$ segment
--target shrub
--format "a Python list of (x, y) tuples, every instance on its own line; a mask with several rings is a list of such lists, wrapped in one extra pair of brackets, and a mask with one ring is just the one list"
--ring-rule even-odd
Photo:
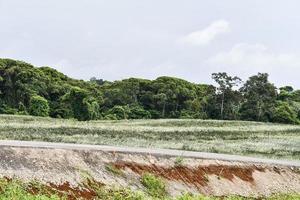
[(151, 116), (152, 119), (159, 119), (161, 114), (159, 111), (153, 110), (149, 110), (149, 112)]
[(155, 176), (154, 175), (149, 173), (145, 173), (142, 177), (141, 179), (141, 183), (142, 183), (145, 188), (146, 186), (147, 191), (150, 196), (160, 198), (166, 196), (166, 187), (164, 181), (159, 178)]
[(151, 113), (148, 111), (144, 110), (144, 108), (140, 106), (134, 106), (130, 108), (129, 118), (132, 119), (150, 119), (151, 117)]
[(121, 170), (117, 168), (113, 165), (111, 164), (109, 164), (105, 166), (105, 169), (115, 175), (122, 176), (124, 175), (124, 172)]
[(18, 106), (18, 110), (17, 114), (20, 115), (28, 115), (28, 113), (26, 109), (26, 108), (23, 103), (20, 102)]
[(108, 115), (115, 115), (117, 119), (127, 119), (128, 117), (127, 113), (125, 108), (121, 106), (115, 106), (108, 111)]
[(105, 115), (103, 119), (106, 120), (118, 120), (117, 116), (114, 114), (108, 114), (106, 115)]
[(179, 156), (180, 157), (176, 157), (175, 162), (174, 160), (175, 167), (181, 167), (182, 166), (184, 161), (183, 157)]
[(1, 104), (3, 105), (0, 105), (0, 113), (3, 114), (15, 114), (19, 111), (17, 109), (13, 108), (10, 107), (5, 104)]
[(50, 109), (48, 103), (48, 101), (43, 97), (36, 95), (35, 95), (31, 97), (30, 102), (30, 114), (36, 116), (41, 116), (45, 117), (50, 115), (49, 114)]

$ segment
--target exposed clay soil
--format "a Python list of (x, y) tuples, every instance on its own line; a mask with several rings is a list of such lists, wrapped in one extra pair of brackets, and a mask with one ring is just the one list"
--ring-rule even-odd
[(123, 170), (127, 168), (140, 175), (142, 175), (146, 173), (150, 173), (155, 175), (166, 179), (172, 181), (179, 181), (188, 185), (193, 185), (198, 188), (208, 185), (209, 179), (208, 181), (208, 176), (212, 175), (216, 175), (217, 177), (226, 179), (234, 182), (234, 178), (238, 178), (246, 182), (254, 183), (253, 172), (256, 170), (263, 172), (266, 170), (262, 167), (254, 166), (241, 166), (243, 167), (224, 165), (215, 165), (199, 166), (192, 168), (185, 166), (164, 167), (153, 164), (149, 165), (141, 164), (133, 162), (117, 162), (112, 164), (117, 168)]
[[(268, 165), (264, 164), (245, 163), (203, 159), (187, 158), (183, 158), (183, 164), (177, 167), (175, 163), (176, 157), (156, 156), (147, 154), (109, 152), (92, 150), (78, 150), (14, 147), (0, 147), (0, 176), (11, 178), (18, 178), (25, 181), (38, 180), (45, 184), (45, 187), (50, 191), (54, 190), (62, 193), (68, 193), (71, 200), (80, 197), (87, 199), (92, 199), (95, 195), (93, 188), (93, 184), (117, 187), (128, 187), (134, 190), (145, 190), (140, 181), (141, 177), (144, 173), (151, 173), (164, 179), (167, 185), (167, 190), (170, 195), (175, 196), (185, 192), (189, 192), (197, 194), (201, 193), (207, 195), (225, 196), (234, 194), (244, 196), (266, 196), (275, 193), (283, 193), (300, 192), (300, 176), (299, 169), (294, 167)], [(122, 171), (122, 175), (113, 173), (106, 168), (109, 164)], [(36, 188), (32, 187), (29, 192), (36, 193)], [(86, 182), (86, 177), (89, 177), (90, 182)]]
[[(39, 184), (38, 186), (34, 184), (29, 184), (24, 188), (27, 192), (31, 194), (36, 195), (42, 192), (44, 194), (51, 196), (51, 194), (54, 194), (64, 198), (67, 198), (67, 200), (73, 200), (82, 199), (91, 200), (96, 198), (97, 196), (96, 189), (103, 188), (105, 185), (94, 180), (88, 179), (86, 179), (85, 183), (83, 183), (79, 186), (72, 186), (69, 182), (65, 182), (60, 184), (49, 183)], [(13, 181), (13, 178), (3, 177), (6, 181), (10, 182)], [(0, 190), (1, 192), (1, 187)]]

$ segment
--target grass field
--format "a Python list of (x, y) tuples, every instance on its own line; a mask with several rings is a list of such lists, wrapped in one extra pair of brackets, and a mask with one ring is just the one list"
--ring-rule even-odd
[(175, 119), (149, 120), (97, 121), (81, 122), (73, 120), (69, 120), (24, 116), (0, 115), (0, 139), (29, 140), (33, 140), (55, 142), (82, 143), (89, 144), (99, 144), (140, 147), (163, 148), (178, 149), (199, 151), (221, 153), (235, 154), (274, 158), (300, 160), (300, 126), (253, 122), (231, 121)]

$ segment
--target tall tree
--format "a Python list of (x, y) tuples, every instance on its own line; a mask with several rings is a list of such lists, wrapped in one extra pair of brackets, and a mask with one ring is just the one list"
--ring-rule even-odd
[(167, 99), (167, 95), (163, 93), (158, 93), (160, 94), (154, 95), (154, 99), (156, 100), (158, 105), (162, 108), (161, 115), (163, 119), (165, 116), (166, 105)]
[(276, 87), (271, 83), (269, 82), (267, 73), (259, 73), (257, 75), (250, 77), (241, 89), (242, 94), (243, 92), (244, 100), (240, 111), (241, 113), (242, 119), (249, 120), (266, 121), (270, 121), (272, 117), (274, 111), (277, 95)]
[(223, 119), (224, 119), (224, 114), (225, 102), (227, 99), (227, 104), (230, 105), (231, 103), (231, 101), (230, 101), (233, 95), (238, 94), (233, 91), (233, 87), (238, 85), (241, 81), (241, 80), (239, 77), (235, 76), (233, 77), (226, 74), (228, 73), (222, 72), (218, 73), (213, 73), (212, 76), (213, 80), (218, 84), (217, 92), (220, 98), (221, 103), (220, 104), (220, 118)]

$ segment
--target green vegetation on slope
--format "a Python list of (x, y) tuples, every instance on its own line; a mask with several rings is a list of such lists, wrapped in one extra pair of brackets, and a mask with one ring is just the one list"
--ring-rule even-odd
[[(207, 197), (200, 195), (194, 196), (196, 195), (185, 194), (178, 197), (172, 198), (165, 195), (161, 196), (156, 196), (156, 193), (154, 196), (148, 195), (141, 191), (134, 191), (127, 189), (115, 189), (105, 188), (103, 185), (95, 183), (90, 183), (89, 185), (85, 185), (81, 187), (72, 187), (67, 184), (60, 185), (48, 184), (47, 185), (34, 181), (26, 183), (19, 180), (15, 180), (4, 178), (0, 178), (0, 200), (63, 200), (84, 199), (107, 200), (254, 200), (257, 198), (251, 198), (235, 196), (223, 197)], [(299, 194), (279, 194), (268, 197), (264, 197), (258, 198), (261, 200), (298, 200), (300, 196)]]
[(214, 73), (212, 77), (218, 86), (191, 83), (181, 79), (170, 77), (160, 77), (154, 80), (149, 80), (133, 78), (110, 82), (101, 79), (93, 78), (89, 81), (77, 80), (70, 78), (59, 72), (49, 67), (43, 67), (37, 68), (27, 63), (9, 59), (0, 59), (0, 114), (16, 114), (42, 116), (48, 116), (56, 118), (75, 118), (82, 121), (100, 119), (136, 119), (179, 118), (216, 119), (261, 121), (297, 124), (300, 118), (300, 90), (294, 90), (291, 86), (281, 87), (279, 93), (273, 84), (268, 81), (268, 74), (258, 74), (249, 78), (239, 89), (235, 89), (242, 81), (237, 77), (232, 77), (224, 73)]
[(295, 159), (300, 160), (300, 125), (295, 125), (278, 124), (257, 122), (237, 121), (207, 120), (191, 119), (171, 119), (149, 120), (120, 120), (116, 121), (112, 120), (86, 121), (81, 122), (74, 120), (58, 119), (39, 117), (8, 115), (0, 115), (0, 139), (27, 140), (31, 140), (55, 142), (98, 144), (139, 147), (164, 148), (189, 150), (220, 153), (251, 155), (263, 157), (289, 159)]
[(167, 193), (166, 191), (166, 187), (164, 181), (160, 179), (162, 178), (157, 177), (152, 174), (148, 173), (147, 173), (143, 175), (141, 179), (141, 183), (145, 186), (149, 195), (156, 198), (161, 198), (165, 197)]

